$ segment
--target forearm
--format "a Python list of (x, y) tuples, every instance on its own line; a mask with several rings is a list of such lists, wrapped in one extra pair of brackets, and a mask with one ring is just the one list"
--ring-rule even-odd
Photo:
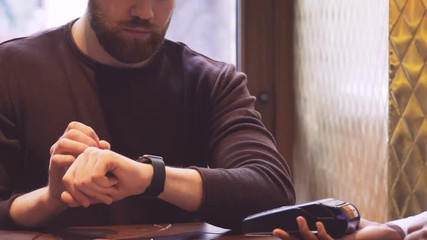
[(286, 188), (286, 183), (277, 182), (273, 184), (265, 175), (250, 168), (245, 168), (226, 169), (198, 168), (203, 180), (203, 201), (201, 206), (197, 213), (200, 218), (207, 222), (224, 228), (237, 229), (241, 227), (241, 221), (249, 215), (258, 212), (285, 205), (295, 204), (293, 192)]
[(192, 169), (183, 169), (167, 167), (166, 170), (166, 174), (165, 187), (163, 193), (159, 194), (159, 198), (177, 206), (187, 211), (193, 212), (198, 210), (202, 203), (203, 190), (202, 183), (202, 179), (200, 175), (196, 170)]
[(15, 199), (12, 204), (10, 210), (10, 214), (13, 221), (17, 224), (22, 226), (31, 227), (36, 227), (42, 225), (46, 221), (63, 211), (67, 208), (67, 205), (59, 200), (55, 200), (49, 197), (48, 189), (49, 188), (45, 187), (23, 195)]

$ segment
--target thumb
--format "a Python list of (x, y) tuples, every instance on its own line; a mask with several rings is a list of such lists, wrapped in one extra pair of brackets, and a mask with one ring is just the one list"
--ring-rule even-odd
[(74, 199), (70, 193), (66, 191), (64, 191), (63, 193), (62, 191), (61, 197), (62, 201), (66, 203), (69, 207), (78, 207), (80, 206)]

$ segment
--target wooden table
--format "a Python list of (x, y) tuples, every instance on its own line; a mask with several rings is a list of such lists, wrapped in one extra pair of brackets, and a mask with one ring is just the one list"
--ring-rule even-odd
[(246, 236), (234, 233), (226, 229), (219, 228), (209, 224), (203, 223), (182, 223), (178, 224), (164, 224), (142, 225), (109, 226), (87, 227), (76, 227), (40, 230), (34, 231), (6, 231), (0, 230), (0, 240), (6, 239), (9, 240), (83, 240), (123, 239), (142, 240), (206, 240), (210, 239), (231, 240), (243, 239), (254, 240), (275, 240), (279, 239), (272, 236)]

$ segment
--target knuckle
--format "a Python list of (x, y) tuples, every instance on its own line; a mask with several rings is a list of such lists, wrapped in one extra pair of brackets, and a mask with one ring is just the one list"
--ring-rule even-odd
[(51, 155), (52, 154), (54, 153), (57, 146), (57, 143), (56, 143), (52, 145), (49, 151)]
[(56, 146), (57, 146), (56, 149), (62, 149), (67, 147), (68, 145), (68, 140), (64, 138), (61, 138), (57, 141)]
[(92, 146), (88, 146), (84, 151), (84, 154), (90, 154), (94, 153), (97, 149), (97, 148)]
[(70, 129), (65, 135), (66, 137), (71, 138), (75, 138), (79, 135), (79, 131), (76, 129)]
[(113, 154), (111, 151), (105, 149), (101, 149), (100, 148), (99, 153), (100, 158), (104, 159), (105, 158), (110, 158), (114, 155)]
[(75, 182), (75, 184), (76, 188), (80, 189), (86, 187), (88, 184), (88, 182), (84, 180), (79, 180)]
[(87, 130), (90, 134), (95, 135), (96, 135), (94, 129), (92, 127), (88, 126), (87, 125)]
[(90, 177), (90, 181), (93, 182), (97, 182), (102, 176), (99, 175), (99, 174), (95, 174), (91, 176)]
[(108, 157), (108, 153), (104, 150), (99, 150), (99, 158), (103, 159), (104, 158)]
[(78, 127), (79, 123), (76, 121), (72, 121), (68, 124), (67, 129), (73, 129)]
[(65, 186), (71, 186), (72, 179), (68, 175), (64, 175), (62, 178), (62, 182), (64, 185)]
[(55, 166), (56, 166), (60, 165), (61, 161), (61, 157), (58, 155), (52, 155), (50, 161), (50, 165)]

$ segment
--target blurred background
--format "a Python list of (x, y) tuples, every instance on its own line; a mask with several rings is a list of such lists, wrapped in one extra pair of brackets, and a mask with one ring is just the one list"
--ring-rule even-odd
[[(178, 0), (175, 14), (168, 33), (167, 37), (174, 40), (183, 42), (195, 49), (215, 59), (233, 63), (236, 63), (236, 0)], [(16, 37), (23, 36), (48, 28), (59, 26), (79, 17), (85, 10), (87, 4), (87, 0), (0, 0), (0, 41)]]
[[(232, 63), (247, 74), (250, 91), (257, 97), (256, 108), (262, 114), (264, 123), (276, 138), (278, 148), (291, 166), (299, 203), (330, 197), (352, 202), (358, 207), (363, 217), (380, 222), (414, 214), (427, 210), (427, 70), (427, 19), (426, 14), (427, 2), (422, 0), (187, 0), (177, 0), (177, 7), (167, 37), (185, 43), (195, 50), (215, 59)], [(0, 41), (27, 35), (40, 30), (61, 25), (81, 15), (88, 0), (0, 0)]]

